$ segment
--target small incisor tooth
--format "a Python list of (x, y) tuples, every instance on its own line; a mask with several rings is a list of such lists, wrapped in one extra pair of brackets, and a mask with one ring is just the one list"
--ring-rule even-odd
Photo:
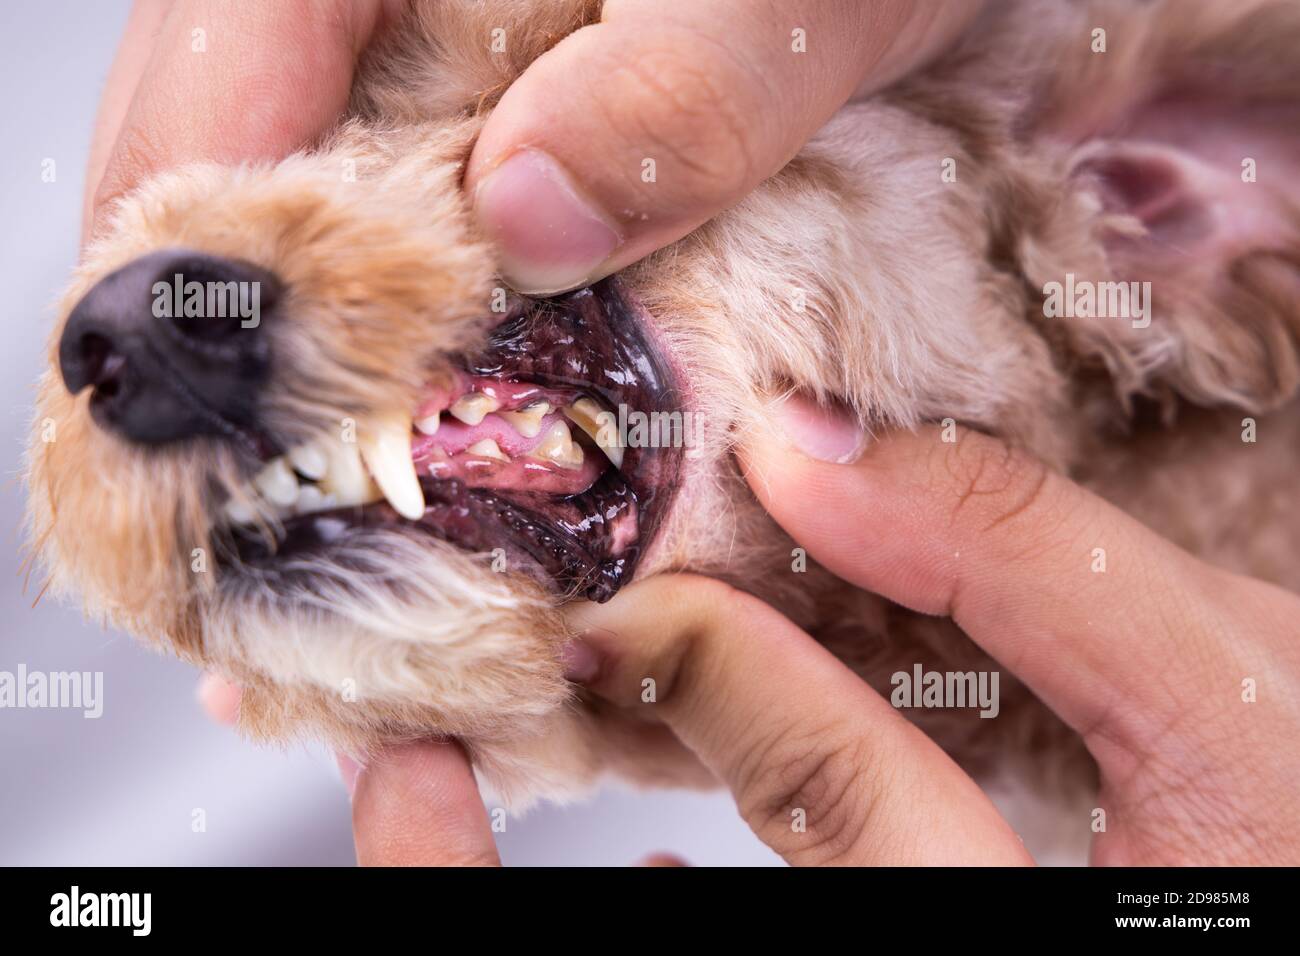
[(494, 411), (500, 407), (500, 403), (490, 396), (477, 392), (463, 396), (454, 403), (449, 409), (450, 414), (466, 424), (473, 426), (480, 424), (486, 415)]
[(550, 404), (545, 401), (537, 401), (520, 410), (499, 413), (499, 417), (507, 421), (521, 435), (528, 438), (536, 437), (540, 433), (542, 420), (550, 411)]
[(624, 452), (617, 433), (616, 417), (613, 412), (602, 410), (592, 399), (582, 398), (563, 409), (563, 413), (594, 440), (616, 468), (622, 468)]
[(505, 462), (510, 461), (509, 457), (502, 452), (495, 440), (488, 438), (477, 442), (465, 449), (466, 453)]
[(362, 463), (357, 444), (340, 440), (322, 442), (322, 448), (329, 460), (326, 475), (318, 482), (322, 492), (332, 495), (339, 506), (346, 507), (369, 503), (379, 497), (378, 491)]
[(289, 507), (297, 501), (299, 489), (298, 482), (284, 457), (278, 457), (268, 464), (254, 479), (254, 486), (268, 502), (280, 507)]
[(314, 444), (305, 444), (297, 447), (290, 451), (288, 456), (291, 464), (296, 471), (311, 480), (319, 480), (324, 476), (328, 468), (328, 459), (322, 450)]
[(427, 436), (431, 436), (436, 434), (440, 426), (441, 418), (439, 413), (420, 419), (415, 422), (415, 426), (418, 431)]
[(246, 525), (251, 524), (256, 520), (257, 514), (255, 510), (247, 501), (233, 497), (224, 504), (224, 511), (227, 518), (233, 523), (239, 525)]
[(358, 435), (358, 445), (362, 460), (384, 496), (398, 513), (409, 520), (418, 520), (425, 513), (425, 502), (412, 457), (411, 446), (411, 422), (407, 416), (391, 416), (374, 421), (369, 428), (362, 428)]
[(322, 493), (319, 488), (313, 485), (308, 485), (301, 488), (298, 499), (296, 509), (299, 514), (306, 514), (331, 509), (335, 504), (333, 496)]
[(584, 459), (583, 448), (573, 441), (567, 425), (562, 421), (555, 421), (550, 425), (541, 441), (529, 452), (530, 456), (551, 462), (560, 467), (568, 469), (576, 469), (582, 466)]

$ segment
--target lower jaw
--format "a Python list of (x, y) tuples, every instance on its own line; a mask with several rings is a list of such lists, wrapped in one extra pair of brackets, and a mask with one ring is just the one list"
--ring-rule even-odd
[[(247, 568), (270, 570), (285, 554), (327, 554), (332, 544), (348, 529), (380, 529), (435, 537), (471, 551), (505, 558), (505, 568), (527, 573), (558, 596), (606, 601), (630, 580), (655, 534), (676, 490), (684, 452), (679, 443), (624, 448), (620, 467), (606, 466), (589, 486), (568, 494), (545, 494), (524, 488), (492, 487), (460, 472), (457, 477), (420, 476), (426, 509), (416, 521), (401, 516), (387, 501), (289, 518), (275, 542), (260, 536), (235, 536), (234, 559)], [(681, 393), (669, 363), (650, 335), (649, 317), (616, 278), (555, 299), (521, 302), (490, 334), (484, 349), (458, 360), (466, 374), (479, 381), (525, 382), (546, 390), (591, 398), (607, 411), (657, 416), (675, 413)]]

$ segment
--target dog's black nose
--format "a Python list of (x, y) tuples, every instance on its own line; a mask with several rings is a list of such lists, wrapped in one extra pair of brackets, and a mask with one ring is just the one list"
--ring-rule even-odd
[(263, 323), (269, 319), (280, 296), (280, 284), (272, 274), (248, 263), (186, 251), (162, 251), (137, 259), (99, 281), (73, 309), (60, 340), (59, 361), (64, 383), (73, 394), (91, 386), (91, 412), (97, 423), (139, 443), (158, 444), (206, 434), (228, 434), (253, 424), (260, 389), (269, 371), (270, 351)]

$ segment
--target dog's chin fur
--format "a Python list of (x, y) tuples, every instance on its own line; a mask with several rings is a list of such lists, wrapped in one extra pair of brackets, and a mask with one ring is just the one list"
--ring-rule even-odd
[[(734, 438), (764, 428), (768, 403), (793, 388), (848, 405), (871, 430), (947, 419), (996, 434), (1082, 480), (1209, 560), (1300, 588), (1300, 537), (1271, 488), (1292, 478), (1299, 441), (1244, 447), (1237, 438), (1243, 414), (1294, 432), (1294, 417), (1260, 417), (1285, 407), (1296, 393), (1300, 217), (1277, 172), (1249, 188), (1189, 185), (1185, 201), (1219, 209), (1266, 196), (1267, 213), (1222, 220), (1178, 257), (1160, 252), (1154, 226), (1109, 202), (1088, 168), (1140, 168), (1138, 133), (1161, 89), (1187, 94), (1217, 134), (1238, 137), (1232, 153), (1291, 164), (1275, 124), (1255, 122), (1239, 106), (1259, 102), (1300, 118), (1300, 8), (1285, 2), (1024, 3), (995, 4), (944, 63), (872, 100), (847, 105), (779, 175), (692, 235), (624, 272), (622, 279), (650, 313), (706, 431), (687, 461), (677, 498), (637, 575), (692, 569), (758, 594), (810, 630), (880, 689), (898, 668), (983, 669), (994, 665), (947, 621), (917, 617), (837, 582), (821, 570), (791, 574), (790, 543), (754, 503), (729, 456)], [(356, 532), (347, 542), (352, 568), (320, 562), (315, 587), (277, 595), (215, 569), (192, 571), (195, 549), (207, 548), (216, 488), (233, 488), (241, 478), (231, 451), (212, 441), (145, 452), (92, 425), (85, 395), (69, 397), (53, 368), (41, 383), (37, 424), (55, 423), (56, 441), (34, 440), (30, 457), (31, 529), (55, 591), (81, 593), (91, 611), (242, 684), (241, 727), (257, 737), (321, 736), (358, 753), (397, 737), (452, 733), (468, 743), (482, 777), (512, 806), (580, 793), (605, 771), (648, 783), (703, 785), (708, 777), (664, 731), (586, 700), (563, 680), (558, 651), (568, 637), (553, 598), (527, 579), (492, 572), (483, 560), (436, 541), (388, 532)], [(266, 411), (268, 428), (291, 443), (372, 413), (413, 407), (429, 356), (475, 345), (488, 328), (494, 267), (488, 248), (474, 235), (459, 185), (463, 163), (494, 99), (547, 45), (600, 16), (596, 1), (423, 3), (360, 68), (350, 116), (322, 147), (269, 166), (185, 168), (155, 177), (117, 204), (109, 230), (88, 250), (60, 310), (63, 317), (97, 279), (142, 254), (176, 246), (248, 260), (281, 276), (288, 291), (283, 317), (268, 333), (279, 360)], [(990, 774), (1019, 760), (1077, 795), (1092, 771), (1077, 740), (1004, 673), (999, 720), (929, 710), (917, 719), (969, 768)], [(1065, 277), (1152, 280), (1155, 321), (1145, 330), (1118, 319), (1043, 318), (1042, 288)], [(1191, 124), (1153, 137), (1164, 161), (1200, 170), (1213, 159)], [(1198, 104), (1197, 78), (1206, 63), (1226, 63), (1211, 104)], [(1092, 26), (1106, 26), (1114, 53), (1098, 58), (1087, 41)], [(485, 38), (505, 26), (512, 51), (493, 55)]]

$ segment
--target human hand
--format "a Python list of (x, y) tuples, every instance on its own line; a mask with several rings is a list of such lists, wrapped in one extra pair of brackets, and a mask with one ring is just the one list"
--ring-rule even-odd
[[(1292, 593), (1206, 565), (1099, 498), (990, 438), (967, 430), (957, 443), (940, 442), (937, 429), (887, 436), (869, 444), (852, 465), (824, 463), (852, 459), (865, 446), (857, 426), (793, 399), (778, 411), (785, 435), (799, 436), (805, 455), (778, 441), (754, 442), (742, 452), (751, 486), (769, 512), (816, 559), (841, 578), (924, 613), (950, 616), (971, 638), (1022, 680), (1084, 739), (1101, 772), (1098, 805), (1106, 811), (1107, 829), (1093, 838), (1092, 862), (1105, 865), (1232, 864), (1295, 863), (1300, 857), (1300, 763), (1295, 746), (1300, 720), (1300, 600)], [(885, 853), (885, 862), (918, 862), (915, 854), (904, 847)], [(1107, 573), (1092, 573), (1093, 548), (1107, 553)], [(639, 642), (625, 633), (613, 646), (620, 653)], [(633, 607), (621, 612), (628, 621), (643, 620)], [(824, 792), (837, 793), (838, 780), (827, 779)], [(989, 863), (1003, 848), (989, 845)], [(1258, 698), (1244, 692), (1249, 678)]]
[[(1300, 734), (1300, 597), (1211, 567), (1185, 553), (1110, 505), (991, 438), (969, 431), (955, 444), (940, 441), (936, 430), (887, 435), (867, 445), (855, 427), (794, 398), (773, 413), (804, 450), (773, 440), (755, 441), (741, 452), (751, 485), (770, 512), (812, 556), (843, 578), (921, 612), (948, 615), (1081, 734), (1099, 765), (1108, 828), (1094, 839), (1092, 862), (1113, 865), (1294, 863), (1300, 856), (1300, 771), (1293, 742)], [(825, 650), (765, 604), (715, 581), (680, 574), (633, 584), (607, 605), (578, 604), (571, 615), (583, 638), (572, 676), (614, 705), (640, 709), (668, 725), (731, 790), (741, 815), (762, 840), (792, 864), (1023, 864), (1032, 860), (978, 787), (925, 736)], [(409, 750), (360, 775), (354, 812), (359, 857), (364, 861), (444, 863), (494, 861), (491, 836), (463, 754)], [(1109, 571), (1091, 573), (1092, 548), (1106, 547)], [(1244, 701), (1241, 682), (1249, 676), (1260, 686), (1257, 702)], [(656, 703), (642, 703), (642, 680), (656, 679)], [(790, 825), (800, 809), (805, 827)]]
[[(941, 51), (973, 17), (984, 0), (833, 2), (814, 0), (756, 6), (743, 0), (698, 0), (666, 9), (661, 0), (606, 0), (600, 22), (568, 36), (524, 72), (490, 116), (467, 167), (466, 184), (485, 232), (499, 244), (504, 276), (523, 292), (554, 292), (596, 280), (677, 239), (734, 202), (791, 159), (809, 136), (852, 96), (882, 88)], [(358, 55), (404, 10), (407, 0), (321, 0), (315, 3), (246, 4), (223, 0), (136, 0), (103, 94), (88, 166), (84, 203), (83, 241), (93, 234), (104, 208), (152, 174), (187, 163), (278, 159), (313, 142), (333, 126), (346, 107)], [(643, 181), (643, 160), (656, 160), (655, 182)], [(194, 53), (195, 29), (203, 31), (204, 54)], [(806, 52), (796, 53), (794, 30), (802, 30)]]
[[(311, 143), (334, 125), (346, 107), (357, 57), (404, 5), (406, 0), (315, 0), (311, 3), (246, 3), (235, 0), (136, 0), (102, 94), (89, 158), (83, 204), (83, 242), (93, 235), (104, 209), (152, 174), (187, 163), (210, 162), (233, 164), (262, 159), (275, 160)], [(195, 53), (195, 30), (202, 30), (203, 54)]]
[(660, 0), (605, 0), (601, 22), (571, 34), (535, 62), (507, 90), (482, 131), (467, 167), (466, 180), (483, 231), (497, 244), (503, 276), (519, 291), (544, 295), (591, 283), (682, 237), (741, 198), (787, 163), (814, 133), (850, 98), (879, 90), (942, 52), (974, 18), (985, 0), (918, 3), (913, 0), (797, 0), (756, 4), (748, 0), (697, 0), (669, 5)]

